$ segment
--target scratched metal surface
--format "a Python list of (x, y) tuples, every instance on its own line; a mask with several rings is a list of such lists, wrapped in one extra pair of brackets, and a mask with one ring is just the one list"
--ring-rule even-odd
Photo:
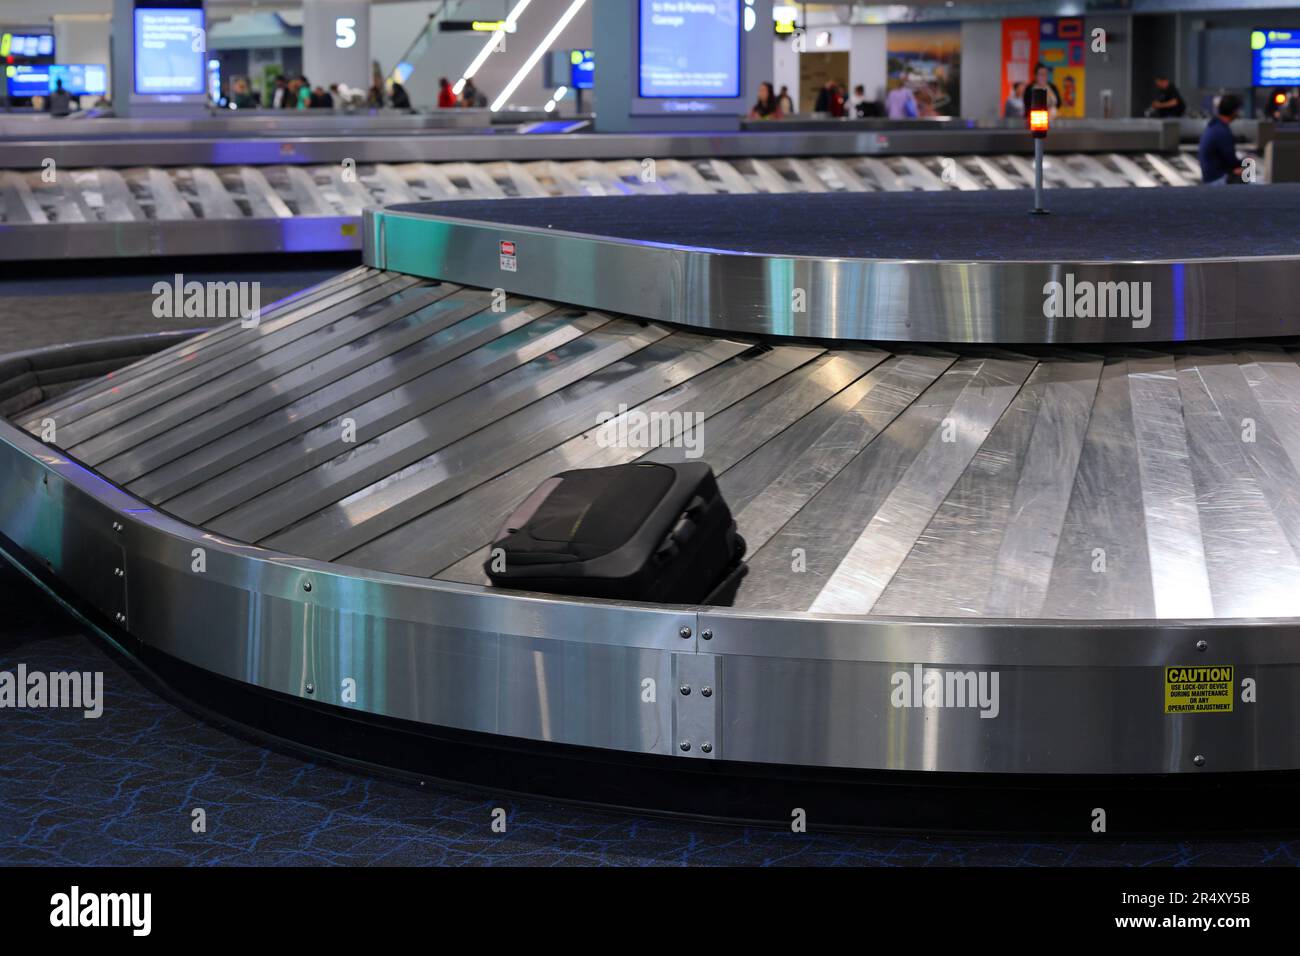
[[(1287, 343), (1253, 342), (1143, 349), (1115, 346), (1087, 350), (893, 347), (725, 338), (513, 296), (501, 304), (489, 292), (362, 269), (274, 309), (257, 329), (219, 328), (20, 416), (32, 432), (53, 417), (60, 445), (135, 494), (196, 525), (275, 550), (377, 570), (482, 583), (481, 556), (505, 513), (546, 477), (567, 468), (698, 456), (713, 466), (750, 548), (737, 606), (756, 611), (1026, 619), (1239, 618), (1300, 615), (1300, 367)], [(604, 442), (601, 422), (664, 415), (665, 427), (619, 448)]]

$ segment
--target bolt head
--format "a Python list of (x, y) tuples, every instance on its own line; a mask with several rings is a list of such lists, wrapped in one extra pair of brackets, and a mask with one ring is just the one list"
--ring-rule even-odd
[(312, 583), (309, 581), (304, 581), (302, 585), (304, 592), (312, 592)]
[(707, 641), (712, 639), (713, 633), (711, 629), (706, 629), (701, 632), (701, 638)]
[(310, 694), (314, 694), (314, 683), (308, 682), (305, 686), (306, 693)]
[(709, 686), (704, 686), (701, 691), (702, 695), (707, 698), (712, 696), (714, 690)]
[(691, 748), (691, 744), (689, 740), (682, 740), (679, 744), (679, 748), (684, 752), (689, 752)]
[(704, 753), (711, 753), (713, 748), (710, 742), (704, 742), (701, 746), (701, 751)]
[(1206, 762), (1206, 758), (1202, 754), (1198, 754), (1193, 757), (1193, 764), (1199, 767), (1204, 766)]
[(679, 631), (679, 636), (683, 639), (688, 639), (692, 636), (693, 630), (688, 626), (682, 626)]
[(691, 691), (691, 687), (686, 684), (680, 685), (680, 693), (684, 696), (690, 695)]

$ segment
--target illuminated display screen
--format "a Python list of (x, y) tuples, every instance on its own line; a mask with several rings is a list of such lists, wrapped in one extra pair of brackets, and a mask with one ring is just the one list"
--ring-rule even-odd
[(134, 9), (135, 93), (140, 94), (202, 94), (205, 90), (205, 57), (204, 13), (201, 8), (178, 8), (151, 7)]
[(0, 56), (6, 57), (10, 56), (21, 57), (48, 57), (54, 55), (54, 36), (50, 34), (22, 34), (2, 33), (0, 37)]
[(575, 89), (584, 90), (592, 89), (594, 85), (594, 55), (592, 50), (571, 50), (570, 55), (570, 86)]
[(1252, 59), (1252, 86), (1286, 86), (1300, 84), (1300, 31), (1256, 30), (1251, 33)]
[(741, 36), (740, 0), (640, 0), (639, 53), (639, 95), (643, 98), (734, 98), (740, 96)]
[(7, 91), (11, 98), (44, 96), (54, 91), (59, 80), (70, 95), (104, 95), (107, 91), (107, 67), (102, 64), (50, 64), (46, 65), (23, 65), (8, 67)]

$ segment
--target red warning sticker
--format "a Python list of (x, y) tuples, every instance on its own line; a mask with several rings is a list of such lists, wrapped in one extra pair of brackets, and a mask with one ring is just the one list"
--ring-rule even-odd
[(502, 271), (517, 272), (517, 262), (515, 244), (513, 241), (503, 241), (499, 242), (500, 258), (500, 268)]

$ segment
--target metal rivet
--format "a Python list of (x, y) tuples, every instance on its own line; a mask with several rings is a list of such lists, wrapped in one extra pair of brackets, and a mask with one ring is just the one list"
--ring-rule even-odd
[(713, 633), (711, 629), (705, 629), (701, 634), (702, 639), (707, 641), (712, 639)]
[(307, 694), (314, 694), (314, 683), (308, 682), (305, 686), (305, 690)]
[(684, 752), (688, 752), (691, 748), (691, 743), (687, 740), (682, 740), (679, 745), (680, 749)]
[(690, 695), (691, 691), (691, 686), (684, 684), (680, 688), (680, 693), (685, 696)]
[(1208, 648), (1208, 642), (1204, 640), (1198, 640), (1196, 644), (1196, 649), (1201, 652), (1205, 652)]
[(120, 623), (125, 623), (125, 617), (123, 613), (119, 612), (115, 616), (115, 620)]
[(304, 591), (309, 592), (312, 590), (312, 585), (310, 581), (304, 581), (302, 586)]
[(707, 685), (702, 688), (701, 693), (705, 698), (711, 697), (713, 693), (713, 689)]
[(688, 626), (682, 626), (679, 631), (679, 636), (683, 639), (689, 639), (692, 635), (692, 629)]
[(115, 521), (112, 525), (113, 531), (121, 533), (120, 532), (124, 529), (121, 523)]
[(705, 753), (711, 753), (712, 749), (712, 745), (708, 742), (704, 742), (701, 746), (701, 751)]
[(1204, 766), (1206, 759), (1204, 755), (1198, 754), (1193, 757), (1193, 762), (1197, 767)]
[(114, 568), (114, 574), (116, 577), (120, 577), (124, 576), (124, 572), (122, 568)]

